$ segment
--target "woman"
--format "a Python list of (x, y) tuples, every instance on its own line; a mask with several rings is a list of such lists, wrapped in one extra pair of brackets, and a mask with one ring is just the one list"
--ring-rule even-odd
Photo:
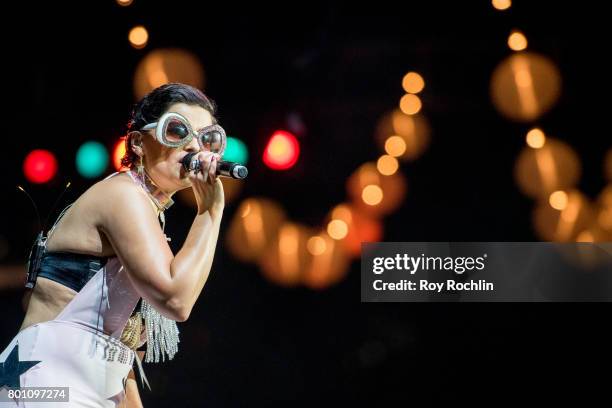
[[(216, 166), (225, 146), (225, 133), (216, 123), (214, 105), (201, 91), (183, 84), (168, 84), (154, 90), (136, 105), (129, 123), (126, 141), (127, 153), (123, 160), (129, 171), (114, 174), (92, 186), (62, 214), (48, 235), (37, 279), (30, 278), (34, 285), (24, 321), (18, 334), (0, 356), (0, 379), (6, 385), (16, 387), (69, 387), (69, 403), (46, 403), (45, 406), (106, 407), (125, 406), (128, 400), (140, 405), (131, 371), (134, 360), (141, 364), (133, 351), (147, 339), (147, 362), (173, 357), (177, 349), (178, 333), (174, 321), (186, 321), (210, 273), (224, 207), (224, 194), (221, 182), (216, 177)], [(163, 211), (172, 204), (172, 194), (189, 186), (194, 190), (198, 212), (182, 247), (174, 256), (163, 232)], [(182, 158), (194, 152), (189, 171), (184, 170)], [(137, 314), (133, 313), (141, 297), (142, 308)], [(0, 406), (22, 406), (5, 403), (0, 402)], [(141, 324), (147, 333), (141, 337)]]

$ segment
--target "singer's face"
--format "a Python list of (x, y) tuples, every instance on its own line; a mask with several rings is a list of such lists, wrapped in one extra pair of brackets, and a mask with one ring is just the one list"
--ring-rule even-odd
[[(191, 183), (184, 170), (181, 161), (184, 156), (191, 152), (198, 152), (201, 150), (199, 142), (195, 137), (186, 145), (182, 147), (176, 148), (167, 147), (158, 142), (155, 138), (155, 130), (152, 130), (144, 132), (143, 143), (145, 159), (144, 163), (149, 174), (155, 183), (164, 190), (168, 192), (172, 192), (189, 187)], [(192, 128), (196, 132), (205, 127), (213, 124), (213, 119), (210, 113), (205, 109), (197, 105), (190, 105), (183, 103), (175, 103), (168, 108), (166, 112), (175, 112), (180, 114), (188, 120)]]

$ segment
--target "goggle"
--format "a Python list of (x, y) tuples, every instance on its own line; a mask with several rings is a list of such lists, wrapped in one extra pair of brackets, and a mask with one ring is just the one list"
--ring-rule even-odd
[(145, 125), (141, 130), (147, 130), (156, 129), (155, 134), (156, 140), (163, 145), (176, 148), (184, 146), (191, 142), (194, 137), (196, 137), (201, 148), (223, 155), (226, 145), (226, 134), (223, 128), (217, 124), (208, 126), (195, 133), (188, 121), (184, 116), (174, 112), (167, 112), (156, 122)]

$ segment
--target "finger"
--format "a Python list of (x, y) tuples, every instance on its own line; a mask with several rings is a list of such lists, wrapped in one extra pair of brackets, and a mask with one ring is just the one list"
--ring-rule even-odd
[(192, 184), (194, 184), (198, 182), (201, 182), (199, 174), (198, 175), (199, 171), (195, 170), (193, 170), (188, 173), (188, 176)]
[(204, 180), (204, 182), (207, 182), (209, 178), (209, 174), (212, 160), (212, 158), (210, 155), (205, 161), (203, 164), (202, 173)]
[(206, 152), (198, 152), (193, 158), (193, 160), (195, 160), (199, 163), (198, 167), (194, 169), (196, 175), (201, 172), (203, 173), (204, 168), (207, 161), (210, 160), (211, 154), (207, 154)]
[(216, 179), (216, 170), (218, 162), (217, 158), (215, 157), (213, 157), (211, 161), (211, 163), (209, 171), (209, 178), (211, 185), (214, 184), (214, 183)]

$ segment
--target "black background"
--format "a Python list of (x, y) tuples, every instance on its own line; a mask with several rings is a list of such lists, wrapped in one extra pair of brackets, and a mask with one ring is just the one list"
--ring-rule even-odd
[[(345, 180), (357, 166), (381, 154), (372, 137), (379, 116), (393, 108), (402, 95), (401, 77), (412, 69), (424, 75), (423, 111), (432, 125), (432, 143), (421, 159), (401, 166), (408, 179), (408, 195), (401, 209), (385, 218), (385, 241), (537, 241), (531, 226), (532, 200), (520, 194), (511, 174), (529, 125), (508, 122), (494, 110), (489, 97), (489, 78), (496, 65), (511, 53), (505, 43), (510, 30), (517, 27), (527, 35), (530, 50), (549, 56), (558, 66), (563, 78), (562, 96), (556, 106), (536, 123), (549, 134), (571, 144), (582, 160), (581, 191), (594, 198), (604, 186), (603, 157), (609, 146), (609, 23), (601, 3), (516, 1), (510, 10), (498, 13), (488, 1), (327, 3), (299, 2), (273, 3), (136, 2), (125, 9), (110, 1), (7, 4), (2, 13), (3, 176), (0, 180), (3, 199), (0, 234), (10, 245), (4, 263), (22, 262), (37, 227), (31, 208), (14, 186), (24, 182), (46, 215), (65, 181), (74, 182), (66, 200), (71, 202), (92, 183), (77, 176), (73, 158), (80, 143), (93, 138), (111, 145), (123, 132), (133, 103), (132, 76), (136, 65), (149, 49), (169, 46), (187, 48), (200, 57), (207, 75), (206, 93), (218, 103), (220, 124), (247, 143), (251, 151), (250, 176), (241, 197), (260, 195), (279, 200), (294, 220), (317, 226), (331, 207), (345, 199)], [(360, 304), (358, 261), (345, 281), (327, 290), (285, 289), (267, 283), (254, 266), (237, 262), (220, 245), (209, 281), (188, 322), (182, 324), (181, 351), (171, 363), (145, 366), (154, 392), (142, 391), (144, 406), (307, 406), (362, 405), (386, 407), (469, 401), (493, 392), (502, 401), (515, 396), (527, 403), (533, 390), (546, 399), (577, 393), (583, 398), (602, 390), (610, 360), (609, 304)], [(289, 111), (300, 112), (308, 130), (301, 140), (303, 151), (297, 167), (282, 174), (265, 168), (259, 158), (269, 132), (283, 125)], [(28, 150), (46, 148), (57, 154), (61, 169), (53, 184), (32, 187), (23, 180), (21, 165)], [(7, 345), (22, 321), (21, 291), (1, 291), (2, 319), (0, 343)], [(166, 215), (175, 250), (186, 234), (193, 211), (179, 202)], [(128, 30), (143, 23), (151, 35), (145, 50), (132, 50), (127, 40)], [(236, 207), (229, 204), (223, 226), (227, 226)]]

